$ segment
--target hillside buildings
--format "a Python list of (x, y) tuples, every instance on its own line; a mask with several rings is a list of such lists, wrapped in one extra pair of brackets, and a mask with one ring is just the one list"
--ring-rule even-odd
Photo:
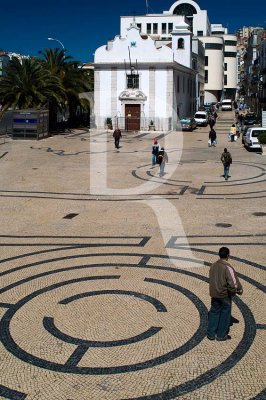
[(12, 57), (16, 57), (17, 58), (21, 61), (21, 60), (29, 57), (30, 56), (25, 56), (17, 53), (2, 51), (0, 49), (0, 77), (5, 75), (5, 72), (9, 62), (12, 58)]
[(238, 97), (246, 102), (253, 111), (260, 115), (261, 110), (266, 110), (266, 30), (261, 27), (243, 27), (236, 32), (238, 44), (237, 45), (238, 73)]
[(228, 35), (227, 29), (220, 24), (210, 24), (206, 10), (201, 10), (198, 4), (192, 0), (178, 0), (166, 11), (161, 14), (150, 14), (139, 16), (122, 16), (120, 22), (120, 35), (95, 51), (95, 121), (99, 129), (103, 127), (107, 118), (111, 118), (125, 128), (135, 130), (147, 127), (151, 121), (155, 124), (156, 129), (164, 130), (175, 129), (178, 119), (182, 117), (194, 114), (197, 109), (205, 103), (217, 102), (225, 96), (234, 99), (237, 85), (237, 65), (236, 50), (237, 40), (234, 35)]

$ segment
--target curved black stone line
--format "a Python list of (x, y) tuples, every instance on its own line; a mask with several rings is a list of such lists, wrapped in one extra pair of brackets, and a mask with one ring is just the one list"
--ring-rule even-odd
[(69, 358), (65, 364), (68, 367), (77, 367), (79, 363), (82, 359), (88, 350), (89, 348), (86, 346), (78, 346)]
[[(264, 168), (264, 164), (263, 163), (253, 162), (246, 162), (238, 160), (237, 160), (233, 162), (235, 163), (233, 164), (237, 163), (235, 164), (241, 164), (241, 165), (253, 167), (258, 169), (262, 171), (262, 172), (266, 172), (266, 168)], [(221, 164), (221, 162), (217, 161), (216, 162), (217, 164)]]
[(9, 238), (30, 239), (35, 238), (62, 239), (110, 239), (141, 239), (141, 240), (140, 244), (144, 239), (151, 239), (151, 236), (63, 236), (43, 235), (0, 235), (0, 238)]
[(8, 399), (13, 400), (25, 400), (27, 396), (27, 395), (21, 392), (16, 391), (12, 389), (10, 389), (2, 385), (0, 385), (0, 396), (1, 396)]
[[(72, 250), (80, 248), (79, 244), (76, 244), (78, 245), (68, 247), (56, 248), (57, 247), (47, 250), (40, 250), (42, 251), (28, 253), (17, 256), (15, 256), (8, 258), (0, 260), (0, 264), (6, 262), (12, 261), (18, 259), (32, 256), (42, 254), (48, 253), (56, 251)], [(148, 243), (151, 238), (152, 237), (146, 236), (148, 237), (143, 237), (143, 238), (139, 244), (134, 246), (139, 247), (137, 246), (144, 247)], [(139, 238), (137, 237), (126, 237), (127, 239), (130, 238)], [(0, 276), (4, 275), (6, 273), (0, 273)], [(92, 238), (103, 238), (101, 237), (89, 237)], [(13, 272), (16, 270), (14, 269), (13, 270), (9, 270)], [(129, 247), (132, 244), (128, 244)], [(105, 238), (109, 238), (107, 237), (102, 237)], [(84, 237), (79, 237), (82, 238)]]
[[(240, 309), (244, 307), (244, 311), (243, 309), (242, 312), (245, 322), (245, 331), (242, 339), (240, 343), (236, 349), (233, 353), (234, 357), (231, 356), (226, 360), (218, 367), (212, 369), (194, 380), (185, 383), (164, 392), (158, 395), (153, 395), (134, 399), (136, 400), (154, 400), (163, 399), (167, 400), (172, 399), (176, 396), (190, 392), (205, 385), (214, 380), (219, 376), (234, 367), (238, 361), (244, 357), (254, 340), (255, 336), (256, 328), (254, 327), (255, 323), (253, 316), (250, 310), (239, 298), (235, 298), (234, 301), (238, 305)], [(199, 279), (206, 282), (209, 280), (205, 277), (198, 275), (198, 278)], [(194, 277), (197, 277), (197, 274), (190, 273), (190, 275), (194, 275)], [(150, 267), (154, 270), (154, 265)], [(176, 273), (181, 271), (175, 270)]]
[(163, 303), (158, 300), (157, 299), (145, 294), (133, 291), (121, 290), (101, 290), (97, 291), (93, 291), (77, 294), (60, 301), (59, 304), (63, 304), (66, 305), (72, 302), (82, 299), (86, 297), (89, 297), (101, 295), (111, 295), (115, 294), (122, 295), (126, 295), (141, 299), (142, 300), (149, 302), (151, 304), (156, 308), (157, 312), (167, 312), (167, 310)]
[(1, 160), (4, 156), (8, 154), (8, 152), (4, 152), (0, 157)]
[(246, 195), (257, 194), (266, 192), (266, 190), (261, 190), (263, 191), (246, 192), (238, 193), (229, 193), (223, 194), (211, 193), (207, 193), (203, 195), (205, 196), (215, 196), (219, 195), (224, 197), (225, 195), (228, 196)]
[[(150, 239), (150, 237), (143, 237), (140, 243), (86, 243), (82, 244), (68, 243), (64, 244), (64, 243), (15, 243), (0, 243), (0, 247), (13, 247), (17, 246), (30, 247), (49, 246), (47, 247), (56, 246), (63, 246), (67, 247), (69, 246), (73, 248), (75, 245), (77, 248), (96, 247), (94, 248), (101, 247), (118, 247), (116, 246), (125, 247), (144, 247)], [(116, 238), (119, 239), (121, 238)]]
[(0, 302), (0, 308), (9, 308), (13, 307), (14, 304), (8, 303), (4, 303)]
[[(65, 243), (58, 243), (56, 245), (60, 246), (64, 246), (68, 247), (69, 246), (74, 247), (72, 246), (77, 246), (77, 248), (83, 248), (96, 247), (94, 248), (101, 247), (118, 247), (116, 246), (123, 247), (144, 247), (139, 244), (123, 243), (91, 243), (81, 244), (75, 245), (75, 243), (63, 244)], [(55, 243), (11, 243), (13, 244), (5, 243), (0, 243), (0, 247), (29, 247), (38, 247), (43, 246), (43, 247), (47, 246), (48, 247), (55, 246), (55, 244)]]
[[(246, 238), (261, 237), (265, 237), (266, 235), (266, 233), (262, 233), (264, 234), (247, 234), (229, 235), (215, 235), (216, 238), (239, 238), (241, 237)], [(172, 236), (177, 239), (186, 238), (212, 238), (215, 236), (211, 235), (188, 235), (184, 236)]]
[(265, 400), (266, 398), (266, 389), (265, 389), (256, 396), (251, 399), (252, 400)]
[[(13, 283), (7, 286), (0, 289), (0, 294), (2, 294), (9, 290), (21, 285), (42, 277), (55, 274), (58, 271), (53, 270), (51, 271), (47, 271), (43, 273), (38, 274), (34, 276), (25, 278), (19, 281)], [(102, 278), (98, 277), (97, 279), (118, 279), (121, 277), (120, 276), (116, 278), (113, 276), (106, 276), (108, 277), (103, 276)], [(61, 268), (58, 272), (58, 273), (63, 272), (67, 272), (68, 270), (68, 268)], [(80, 267), (82, 268), (78, 268), (74, 267), (74, 269), (82, 269), (83, 266)], [(94, 278), (95, 277), (92, 277), (92, 281)]]
[[(167, 179), (167, 181), (176, 182), (192, 183), (192, 181), (181, 180), (173, 179)], [(158, 178), (157, 176), (151, 173), (151, 171), (146, 171), (146, 174), (152, 177), (157, 178)], [(165, 178), (160, 178), (163, 179)]]
[(258, 330), (266, 330), (266, 324), (257, 324), (256, 327)]
[[(152, 181), (153, 183), (157, 183), (159, 185), (163, 185), (172, 186), (176, 187), (178, 185), (170, 183), (169, 183), (166, 181), (162, 181), (156, 180), (158, 181)], [(134, 178), (147, 182), (149, 182), (149, 180), (138, 176), (136, 173), (136, 170), (133, 170), (131, 173)]]
[(240, 200), (257, 199), (261, 199), (266, 197), (266, 195), (264, 196), (245, 197), (237, 197), (231, 198), (229, 196), (228, 198), (226, 194), (222, 195), (220, 196), (222, 197), (206, 197), (208, 196), (206, 193), (205, 197), (198, 197), (195, 199), (200, 200), (220, 200), (224, 199), (231, 200)]
[[(218, 245), (216, 246), (221, 246), (225, 245), (224, 241), (223, 243), (216, 242), (214, 243), (189, 243), (189, 245), (185, 243), (180, 243), (176, 244), (174, 248), (177, 249), (180, 247), (184, 248), (186, 247), (190, 249), (192, 245), (193, 246), (207, 246), (205, 247), (211, 246)], [(253, 243), (249, 243), (237, 242), (239, 243), (233, 242), (226, 242), (226, 245), (231, 246), (265, 246), (266, 244), (265, 242)], [(265, 269), (266, 271), (266, 266)]]
[[(147, 196), (142, 198), (136, 197), (128, 199), (124, 198), (112, 198), (112, 196), (105, 196), (110, 198), (103, 198), (95, 199), (97, 198), (81, 199), (68, 198), (62, 197), (63, 198), (57, 197), (33, 196), (27, 195), (18, 196), (6, 195), (0, 195), (0, 197), (9, 198), (25, 198), (53, 200), (79, 201), (90, 202), (96, 201), (101, 202), (129, 202), (136, 201), (145, 200), (146, 198), (155, 200), (157, 199), (159, 200), (164, 199), (169, 200), (173, 200), (173, 198), (171, 197), (165, 197), (164, 198), (162, 194), (156, 194), (150, 193), (152, 194), (141, 194), (138, 196)], [(158, 196), (157, 198), (153, 198), (154, 196)]]
[[(146, 194), (148, 193), (141, 193), (137, 195), (119, 194), (120, 195), (96, 194), (89, 194), (83, 193), (85, 194), (65, 193), (49, 192), (27, 191), (20, 191), (2, 190), (0, 193), (21, 193), (25, 195), (26, 198), (31, 196), (26, 196), (31, 194), (34, 197), (35, 194), (36, 198), (40, 198), (49, 199), (53, 197), (48, 197), (42, 196), (44, 197), (37, 196), (38, 194), (57, 195), (61, 195), (68, 196), (72, 195), (81, 196), (85, 196), (90, 197), (87, 199), (79, 199), (64, 197), (62, 198), (54, 197), (54, 199), (77, 200), (92, 200), (92, 201), (97, 199), (95, 198), (115, 197), (119, 197), (124, 198), (122, 197), (139, 196), (144, 196), (161, 195), (161, 193), (155, 194), (157, 193)], [(24, 197), (24, 196), (10, 196), (0, 195), (0, 197)], [(89, 198), (93, 197), (92, 199)]]
[(87, 349), (91, 347), (100, 348), (110, 347), (123, 346), (135, 343), (146, 339), (158, 333), (162, 328), (160, 327), (152, 327), (140, 334), (130, 338), (113, 341), (90, 341), (72, 337), (62, 332), (55, 326), (54, 322), (54, 318), (50, 317), (44, 317), (43, 321), (43, 325), (47, 332), (48, 332), (53, 336), (62, 341), (68, 343), (83, 347), (83, 348), (87, 347)]
[[(266, 286), (255, 280), (249, 277), (238, 272), (238, 276), (243, 280), (249, 283), (254, 286), (258, 289), (264, 293), (266, 293)], [(190, 248), (191, 251), (205, 252), (206, 253), (213, 254), (217, 254), (214, 252), (208, 252), (208, 251), (194, 248)], [(178, 247), (178, 249), (187, 250), (187, 248), (185, 247)], [(234, 257), (230, 257), (231, 259), (235, 258), (234, 259), (242, 260), (240, 258)], [(263, 266), (262, 265), (260, 269), (265, 270), (265, 267)], [(242, 263), (245, 263), (243, 260)]]
[[(2, 343), (7, 350), (16, 357), (22, 360), (41, 368), (64, 373), (99, 375), (112, 374), (117, 374), (136, 371), (154, 367), (154, 366), (159, 365), (172, 360), (182, 355), (196, 347), (203, 339), (205, 335), (207, 316), (207, 309), (203, 302), (194, 294), (188, 290), (178, 285), (162, 281), (164, 285), (168, 285), (175, 290), (179, 291), (190, 299), (196, 307), (199, 313), (200, 322), (200, 326), (190, 340), (180, 347), (162, 356), (143, 362), (132, 365), (127, 365), (116, 367), (103, 368), (77, 367), (59, 364), (44, 360), (41, 359), (28, 353), (19, 347), (12, 338), (9, 327), (13, 317), (18, 310), (27, 303), (38, 296), (51, 290), (77, 282), (91, 280), (85, 277), (62, 282), (38, 290), (25, 297), (16, 303), (13, 308), (7, 311), (0, 322), (0, 332)], [(199, 279), (203, 280), (208, 279), (198, 275)], [(197, 276), (195, 273), (191, 275)]]
[[(261, 180), (252, 182), (239, 183), (231, 184), (228, 181), (227, 184), (224, 184), (210, 185), (207, 187), (219, 187), (217, 188), (224, 187), (237, 186), (252, 185), (264, 182), (266, 181), (266, 179)], [(204, 184), (208, 184), (208, 182), (204, 182)], [(220, 182), (223, 183), (223, 181)]]
[[(132, 256), (143, 258), (143, 254), (135, 253), (109, 253), (93, 254), (89, 254), (79, 255), (73, 255), (55, 258), (54, 259), (39, 261), (29, 264), (24, 265), (7, 270), (0, 273), (0, 277), (3, 276), (8, 275), (11, 273), (47, 263), (48, 262), (53, 262), (73, 259), (78, 258), (94, 257), (107, 256), (118, 256), (122, 255), (127, 256)], [(57, 251), (57, 249), (49, 250), (26, 254), (33, 256), (33, 255)], [(177, 257), (170, 257), (162, 255), (156, 255), (157, 258), (163, 258), (179, 259), (183, 260), (183, 258)], [(144, 257), (150, 257), (148, 258), (154, 257), (154, 254), (146, 254)], [(59, 250), (66, 250), (77, 249), (78, 247), (72, 248), (64, 248)], [(17, 259), (25, 257), (27, 255), (18, 256), (14, 257), (14, 259)], [(194, 260), (195, 263), (202, 264), (202, 262)], [(0, 291), (1, 294), (1, 288)]]
[[(235, 182), (248, 181), (250, 180), (259, 178), (265, 175), (265, 172), (261, 173), (260, 175), (254, 176), (250, 178), (246, 178), (234, 180), (231, 180), (231, 182)], [(211, 181), (207, 181), (209, 182), (204, 182), (210, 184), (218, 183), (220, 182)], [(259, 168), (260, 167), (251, 166), (255, 168)], [(222, 183), (223, 183), (223, 181), (219, 181)]]
[[(25, 278), (21, 280), (8, 285), (0, 289), (0, 294), (2, 294), (14, 288), (29, 282), (40, 278), (46, 276), (68, 271), (77, 270), (85, 268), (94, 268), (98, 266), (99, 264), (90, 264), (88, 265), (84, 265), (72, 267), (69, 267), (61, 268), (57, 270), (48, 271), (32, 276)], [(137, 264), (123, 264), (120, 266), (121, 268), (125, 266), (129, 267), (131, 266), (140, 267), (147, 266), (147, 269), (148, 268), (147, 264), (143, 263), (140, 260), (140, 263), (136, 265)], [(110, 267), (115, 267), (120, 264), (114, 263), (109, 263), (105, 264), (100, 264), (102, 266), (107, 268)], [(194, 260), (186, 259), (182, 259), (181, 257), (177, 257), (177, 259), (184, 260), (188, 260), (192, 261)], [(168, 268), (169, 272), (170, 270), (175, 271), (175, 268), (172, 269)]]
[(254, 340), (256, 335), (256, 330), (255, 321), (252, 313), (248, 306), (237, 297), (233, 300), (239, 308), (243, 316), (245, 323), (245, 330), (242, 339), (236, 348), (230, 356), (218, 366), (211, 369), (196, 378), (165, 391), (165, 392), (152, 395), (123, 399), (124, 400), (170, 400), (180, 396), (194, 391), (214, 381), (218, 377), (229, 371), (231, 369), (246, 355)]
[[(242, 263), (247, 264), (258, 269), (266, 271), (266, 267), (263, 265), (244, 259), (240, 258), (236, 256), (231, 256), (230, 254), (230, 259), (238, 261)], [(166, 248), (175, 249), (187, 250), (189, 246), (185, 245), (184, 247), (179, 247), (179, 244), (176, 243), (176, 240), (181, 237), (176, 236), (172, 236), (171, 238), (165, 246)], [(192, 252), (193, 251), (201, 253), (205, 253), (214, 255), (218, 255), (218, 253), (214, 251), (202, 249), (194, 248), (191, 247), (192, 244), (190, 244), (189, 248)], [(205, 245), (208, 246), (213, 246), (226, 245), (229, 243), (225, 242), (227, 243), (222, 242), (224, 243), (210, 243)], [(246, 242), (241, 245), (246, 246)], [(265, 246), (265, 243), (260, 244), (264, 246)], [(230, 236), (232, 237), (237, 237), (239, 236)], [(255, 246), (258, 243), (254, 243)], [(224, 236), (225, 237), (231, 237), (229, 236)], [(219, 236), (219, 237), (223, 237), (223, 236)], [(234, 245), (235, 243), (231, 244)], [(260, 235), (263, 236), (265, 235)]]
[[(7, 286), (0, 289), (0, 294), (1, 294), (13, 288), (28, 282), (50, 274), (70, 271), (72, 270), (86, 268), (95, 268), (100, 264), (92, 264), (90, 265), (86, 265), (71, 267), (62, 268), (54, 271), (49, 271), (33, 276), (24, 279), (13, 283)], [(101, 257), (110, 256), (109, 252), (104, 254), (88, 254), (76, 256), (62, 257), (56, 259), (46, 260), (40, 261), (32, 264), (28, 264), (25, 266), (17, 267), (16, 270), (26, 269), (30, 267), (40, 265), (49, 262), (61, 261), (61, 260), (77, 258)], [(197, 264), (202, 264), (201, 260), (196, 260), (187, 258), (179, 257), (172, 257), (157, 255), (156, 258), (166, 259), (172, 259), (184, 261), (192, 261)], [(232, 256), (231, 258), (241, 262), (259, 269), (264, 269), (265, 267), (259, 264), (255, 263), (236, 257)], [(252, 284), (259, 289), (263, 291), (265, 290), (261, 287), (261, 284), (249, 278), (242, 275), (242, 278)], [(118, 253), (113, 253), (112, 256), (131, 256), (142, 257), (142, 254)], [(141, 268), (146, 266), (148, 268), (150, 267), (145, 264), (142, 264), (140, 260), (139, 265), (133, 264), (125, 264), (121, 265), (121, 269), (124, 266), (133, 266)], [(200, 249), (193, 248), (192, 251), (198, 252), (202, 252), (217, 255), (216, 252)], [(157, 267), (158, 269), (163, 270), (172, 271), (176, 272), (176, 268), (166, 267)], [(107, 267), (117, 266), (117, 263), (109, 263), (104, 266)], [(203, 262), (205, 266), (210, 266), (211, 264), (207, 262)], [(147, 253), (146, 257), (154, 258), (154, 255), (148, 255)], [(180, 250), (187, 250), (187, 247), (183, 248), (179, 247)], [(6, 271), (6, 275), (7, 274), (13, 271)], [(184, 271), (185, 274), (186, 272), (189, 276), (189, 273)]]

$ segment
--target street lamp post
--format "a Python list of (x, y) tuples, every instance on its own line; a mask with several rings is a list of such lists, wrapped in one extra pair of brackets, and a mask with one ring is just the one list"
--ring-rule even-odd
[(60, 40), (50, 37), (48, 37), (48, 40), (57, 41), (62, 47), (64, 54), (65, 52), (65, 48), (63, 44)]

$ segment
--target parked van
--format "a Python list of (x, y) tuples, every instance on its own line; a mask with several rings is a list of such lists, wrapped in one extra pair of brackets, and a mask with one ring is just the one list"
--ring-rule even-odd
[(222, 103), (221, 107), (222, 111), (231, 111), (232, 109), (232, 100), (230, 99), (224, 99), (223, 101), (222, 99)]
[(260, 150), (262, 149), (261, 145), (258, 140), (258, 136), (261, 134), (266, 133), (266, 128), (258, 127), (252, 127), (248, 128), (246, 133), (243, 137), (244, 145), (247, 149), (255, 149)]
[(208, 124), (208, 116), (207, 112), (203, 111), (197, 111), (195, 114), (194, 118), (196, 122), (197, 126), (207, 126)]

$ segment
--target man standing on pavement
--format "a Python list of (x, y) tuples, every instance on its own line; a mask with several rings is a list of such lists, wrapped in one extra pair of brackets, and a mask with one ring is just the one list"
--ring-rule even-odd
[(165, 163), (169, 162), (168, 161), (168, 156), (163, 146), (160, 151), (158, 153), (157, 159), (160, 166), (160, 170), (159, 175), (160, 177), (164, 176)]
[(224, 166), (224, 176), (225, 180), (228, 180), (229, 174), (230, 166), (232, 163), (232, 158), (230, 152), (228, 152), (227, 148), (224, 148), (224, 151), (221, 156), (221, 160)]
[(119, 144), (121, 136), (122, 138), (121, 130), (117, 127), (113, 133), (113, 136), (115, 140), (115, 145), (116, 149), (119, 149)]
[(152, 147), (152, 165), (155, 166), (157, 162), (157, 157), (160, 150), (160, 146), (156, 138), (154, 141), (154, 143)]
[(243, 292), (242, 286), (233, 267), (228, 262), (230, 251), (226, 246), (219, 249), (219, 260), (211, 266), (209, 276), (209, 290), (211, 298), (211, 307), (209, 312), (207, 334), (207, 338), (211, 340), (224, 341), (232, 338), (228, 334), (231, 322), (231, 317), (232, 297), (237, 294), (242, 294)]

